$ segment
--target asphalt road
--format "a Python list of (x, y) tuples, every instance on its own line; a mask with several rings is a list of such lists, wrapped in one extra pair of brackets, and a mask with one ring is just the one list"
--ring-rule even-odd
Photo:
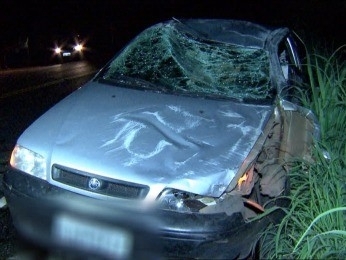
[(0, 71), (0, 141), (4, 140), (7, 142), (12, 141), (17, 138), (22, 131), (39, 116), (50, 107), (77, 88), (83, 83), (94, 75), (99, 70), (96, 66), (86, 61), (82, 61), (43, 67), (37, 67), (22, 69)]
[[(98, 66), (86, 61), (80, 61), (44, 67), (35, 67), (10, 70), (0, 71), (0, 202), (2, 198), (2, 177), (8, 166), (9, 157), (18, 137), (31, 123), (52, 106), (92, 78), (98, 70)], [(7, 206), (0, 208), (0, 259), (35, 259), (32, 255), (33, 248), (22, 242), (18, 237), (11, 223), (10, 215)]]

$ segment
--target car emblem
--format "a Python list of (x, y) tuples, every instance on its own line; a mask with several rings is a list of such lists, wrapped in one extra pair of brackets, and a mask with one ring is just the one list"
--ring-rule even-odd
[(92, 190), (96, 190), (100, 189), (101, 185), (102, 184), (100, 180), (96, 178), (91, 178), (88, 183), (88, 187)]

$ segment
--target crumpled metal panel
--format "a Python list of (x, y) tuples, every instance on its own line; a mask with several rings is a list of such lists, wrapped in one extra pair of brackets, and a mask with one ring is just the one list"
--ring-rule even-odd
[(312, 111), (308, 109), (295, 104), (285, 100), (280, 100), (281, 112), (283, 119), (284, 130), (283, 135), (283, 139), (281, 145), (281, 150), (286, 151), (283, 155), (286, 163), (299, 158), (303, 159), (307, 161), (313, 161), (312, 154), (312, 150), (315, 141), (320, 139), (320, 126), (316, 117)]
[(316, 116), (312, 111), (307, 108), (298, 105), (293, 103), (286, 100), (281, 99), (280, 101), (280, 105), (284, 111), (296, 111), (303, 117), (312, 124), (310, 131), (314, 140), (318, 140), (322, 137), (320, 137), (321, 133), (321, 129), (320, 125)]
[[(18, 143), (27, 143), (26, 138), (39, 138), (42, 145), (47, 144), (46, 156), (51, 157), (51, 164), (57, 164), (110, 178), (148, 185), (151, 189), (148, 196), (155, 197), (166, 187), (178, 189), (203, 195), (218, 197), (223, 193), (259, 136), (272, 111), (272, 106), (250, 105), (227, 101), (208, 100), (197, 98), (180, 97), (115, 87), (92, 83), (68, 99), (70, 110), (66, 113), (56, 113), (57, 109), (50, 111), (36, 123), (44, 127), (48, 122), (51, 129), (58, 129), (54, 141), (49, 131), (43, 132), (34, 123), (20, 139)], [(64, 124), (55, 125), (51, 118)], [(64, 107), (64, 101), (58, 105)]]

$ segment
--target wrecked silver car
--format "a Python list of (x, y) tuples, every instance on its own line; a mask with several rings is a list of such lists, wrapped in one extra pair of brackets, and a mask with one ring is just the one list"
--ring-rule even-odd
[[(73, 200), (89, 198), (91, 204), (106, 201), (116, 209), (118, 203), (137, 205), (142, 204), (154, 206), (157, 231), (164, 255), (170, 257), (235, 258), (248, 256), (257, 235), (269, 222), (268, 218), (250, 221), (282, 200), (277, 199), (288, 192), (287, 172), (291, 161), (297, 158), (309, 160), (313, 139), (319, 135), (319, 127), (312, 113), (294, 102), (294, 87), (304, 81), (300, 41), (288, 28), (269, 29), (249, 22), (230, 20), (202, 19), (172, 20), (151, 26), (140, 34), (117, 55), (88, 83), (46, 112), (20, 136), (11, 156), (11, 169), (5, 174), (6, 197), (16, 226), (21, 233), (30, 238), (34, 237), (43, 242), (51, 241), (60, 246), (81, 247), (88, 252), (106, 252), (120, 258), (132, 257), (136, 249), (135, 235), (124, 235), (124, 232), (113, 233), (119, 249), (110, 250), (114, 243), (104, 242), (100, 245), (91, 234), (98, 232), (97, 239), (109, 235), (108, 229), (90, 230), (90, 224), (83, 224), (89, 213), (74, 217), (58, 214)], [(31, 213), (23, 199), (31, 202), (42, 198), (50, 203), (41, 204), (40, 210)], [(59, 209), (48, 215), (44, 208), (53, 207), (55, 201), (59, 201)], [(115, 226), (126, 227), (127, 219), (117, 220)], [(79, 208), (68, 206), (71, 211)], [(65, 233), (58, 230), (70, 230)]]

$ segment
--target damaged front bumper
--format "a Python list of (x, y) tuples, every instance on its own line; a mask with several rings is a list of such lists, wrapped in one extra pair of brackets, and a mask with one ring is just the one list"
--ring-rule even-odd
[[(5, 193), (15, 226), (23, 236), (51, 250), (61, 249), (85, 255), (131, 259), (146, 256), (152, 258), (153, 255), (158, 256), (176, 257), (231, 258), (244, 257), (249, 254), (259, 232), (268, 225), (268, 223), (278, 217), (274, 215), (249, 223), (245, 222), (240, 213), (235, 213), (229, 216), (224, 213), (211, 214), (189, 213), (182, 213), (164, 210), (145, 212), (82, 196), (51, 185), (47, 182), (31, 176), (11, 168), (4, 176)], [(103, 241), (103, 245), (91, 239), (79, 239), (87, 236), (97, 236), (98, 241)], [(112, 237), (112, 242), (102, 236)], [(119, 243), (123, 246), (119, 250)]]

